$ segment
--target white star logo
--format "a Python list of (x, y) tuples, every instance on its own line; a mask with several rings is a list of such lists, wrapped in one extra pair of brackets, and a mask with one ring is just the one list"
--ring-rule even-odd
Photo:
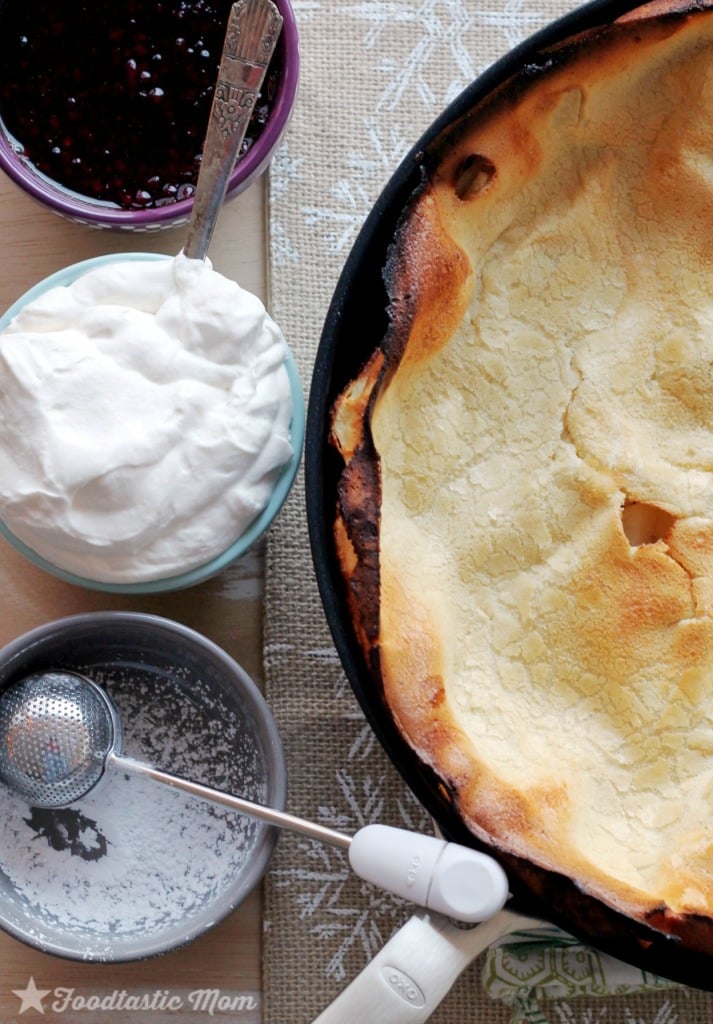
[(24, 1014), (27, 1009), (36, 1009), (40, 1014), (44, 1015), (43, 998), (49, 994), (51, 990), (44, 990), (38, 989), (32, 976), (24, 989), (12, 990), (15, 995), (21, 1000), (20, 1015)]

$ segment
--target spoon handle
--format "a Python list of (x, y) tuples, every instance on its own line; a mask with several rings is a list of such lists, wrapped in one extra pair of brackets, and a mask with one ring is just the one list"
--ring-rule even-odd
[(239, 0), (231, 6), (224, 46), (208, 124), (184, 254), (190, 258), (204, 259), (234, 165), (282, 26), (283, 19), (272, 0)]

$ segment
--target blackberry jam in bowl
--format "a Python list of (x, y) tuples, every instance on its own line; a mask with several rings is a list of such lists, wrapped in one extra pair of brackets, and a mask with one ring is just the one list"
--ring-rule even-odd
[[(83, 0), (60, 5), (48, 0), (29, 5), (22, 0), (0, 0), (0, 168), (31, 196), (62, 216), (91, 226), (143, 230), (176, 226), (188, 222), (232, 0), (129, 0), (123, 5), (93, 3)], [(299, 69), (297, 30), (289, 0), (274, 0), (284, 22), (228, 186), (228, 197), (238, 195), (264, 171), (286, 128), (295, 99)]]

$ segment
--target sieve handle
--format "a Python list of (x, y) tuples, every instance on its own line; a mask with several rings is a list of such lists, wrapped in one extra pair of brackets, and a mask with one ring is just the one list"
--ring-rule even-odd
[(508, 886), (505, 873), (495, 860), (475, 850), (432, 836), (379, 824), (368, 825), (359, 830), (353, 837), (288, 813), (185, 779), (129, 757), (112, 752), (107, 761), (121, 770), (145, 777), (274, 825), (346, 849), (350, 865), (358, 876), (411, 902), (468, 923), (479, 922), (490, 918), (504, 906), (508, 896)]
[(346, 849), (350, 846), (351, 837), (343, 833), (298, 817), (288, 812), (269, 807), (167, 772), (122, 754), (112, 752), (107, 759), (107, 764), (113, 764), (119, 769), (139, 776), (146, 777), (210, 802), (222, 805), (251, 817), (282, 828)]
[(372, 824), (362, 828), (353, 836), (348, 853), (350, 863), (356, 874), (416, 904), (468, 923), (474, 923), (486, 920), (502, 909), (508, 897), (508, 883), (504, 871), (494, 859), (478, 851), (437, 837), (379, 824)]

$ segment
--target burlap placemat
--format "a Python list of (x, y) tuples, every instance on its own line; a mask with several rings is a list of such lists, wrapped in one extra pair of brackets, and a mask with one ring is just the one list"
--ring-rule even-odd
[[(269, 173), (271, 310), (286, 331), (307, 391), (323, 322), (341, 267), (370, 208), (403, 156), (434, 118), (480, 71), (521, 40), (571, 7), (565, 0), (354, 0), (295, 0), (301, 42), (302, 68), (298, 99), (289, 130)], [(347, 683), (333, 647), (314, 580), (300, 478), (267, 544), (265, 647), (266, 692), (284, 741), (290, 781), (289, 806), (292, 811), (350, 833), (371, 820), (428, 829), (428, 821), (377, 744)], [(283, 833), (266, 882), (264, 965), (264, 1024), (308, 1024), (327, 1006), (409, 915), (411, 909), (353, 877), (343, 852)], [(546, 1012), (556, 1024), (670, 1024), (713, 1021), (713, 999), (693, 990), (679, 989), (607, 997), (559, 996)], [(431, 1020), (445, 1024), (504, 1024), (512, 1019), (513, 1008), (483, 992), (480, 963), (467, 970)]]

